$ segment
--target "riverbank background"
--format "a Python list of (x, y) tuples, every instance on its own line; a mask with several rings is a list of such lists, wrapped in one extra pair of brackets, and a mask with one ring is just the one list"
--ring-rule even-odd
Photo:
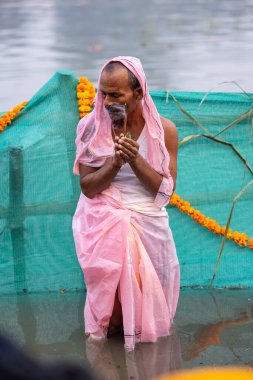
[[(150, 89), (177, 91), (207, 91), (224, 81), (236, 81), (246, 92), (252, 92), (253, 84), (252, 68), (253, 54), (253, 0), (242, 0), (239, 5), (236, 0), (214, 0), (210, 1), (198, 0), (181, 0), (177, 1), (167, 0), (106, 0), (46, 0), (42, 2), (30, 0), (0, 0), (0, 111), (6, 111), (22, 101), (30, 99), (58, 69), (73, 70), (77, 76), (86, 76), (96, 84), (100, 68), (107, 59), (119, 55), (132, 55), (141, 58), (146, 73)], [(239, 90), (234, 84), (224, 84), (215, 90), (233, 92)]]
[[(252, 67), (253, 55), (253, 0), (243, 0), (239, 3), (234, 0), (217, 1), (191, 0), (174, 1), (170, 0), (117, 0), (92, 0), (47, 0), (43, 2), (27, 0), (0, 0), (0, 111), (5, 111), (30, 98), (60, 69), (72, 70), (78, 76), (86, 76), (96, 85), (100, 68), (107, 59), (117, 55), (133, 55), (141, 58), (151, 90), (188, 91), (208, 91), (215, 87), (215, 91), (236, 92), (241, 90), (233, 83), (218, 84), (234, 81), (246, 91), (252, 93), (253, 85)], [(83, 365), (93, 368), (99, 366), (106, 379), (115, 380), (133, 379), (144, 380), (154, 375), (182, 368), (222, 365), (244, 365), (252, 367), (253, 342), (253, 293), (252, 289), (234, 290), (182, 289), (175, 321), (175, 331), (173, 335), (155, 344), (138, 345), (135, 353), (129, 355), (124, 351), (122, 338), (111, 339), (102, 346), (90, 345), (83, 335), (83, 307), (85, 299), (84, 291), (69, 293), (63, 290), (56, 293), (26, 294), (0, 297), (0, 330), (36, 358), (47, 361), (72, 359)]]

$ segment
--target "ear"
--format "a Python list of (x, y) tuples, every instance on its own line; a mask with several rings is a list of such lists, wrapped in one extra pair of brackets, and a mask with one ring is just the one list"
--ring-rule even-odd
[(143, 94), (142, 89), (140, 86), (138, 87), (134, 90), (136, 95), (137, 100), (141, 100), (143, 98)]

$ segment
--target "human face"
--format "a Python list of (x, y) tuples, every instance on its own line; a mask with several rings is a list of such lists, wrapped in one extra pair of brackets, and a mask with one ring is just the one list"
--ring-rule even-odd
[(140, 98), (139, 91), (132, 89), (129, 85), (129, 81), (128, 72), (126, 68), (122, 67), (116, 69), (112, 72), (108, 72), (104, 71), (101, 76), (100, 85), (100, 90), (102, 94), (105, 107), (114, 104), (122, 104), (126, 105), (126, 113), (129, 114), (135, 110), (138, 104)]

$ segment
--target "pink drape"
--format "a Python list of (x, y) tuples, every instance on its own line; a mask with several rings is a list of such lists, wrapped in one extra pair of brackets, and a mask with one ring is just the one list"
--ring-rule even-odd
[[(179, 267), (174, 242), (166, 217), (151, 217), (127, 209), (122, 202), (120, 192), (112, 185), (107, 189), (90, 200), (81, 194), (73, 220), (73, 230), (78, 260), (83, 271), (87, 290), (87, 295), (85, 307), (85, 331), (94, 339), (105, 338), (113, 308), (116, 291), (118, 290), (122, 307), (125, 341), (125, 346), (128, 350), (132, 350), (137, 342), (154, 342), (159, 337), (168, 335), (171, 327), (177, 304), (179, 291)], [(113, 61), (120, 61), (136, 75), (143, 89), (143, 114), (147, 127), (147, 162), (164, 177), (154, 202), (160, 207), (168, 203), (173, 187), (173, 181), (169, 171), (169, 156), (165, 147), (163, 129), (160, 119), (154, 104), (149, 94), (144, 73), (139, 60), (131, 57), (116, 57)], [(98, 87), (95, 108), (93, 112), (81, 120), (78, 126), (76, 139), (77, 151), (74, 167), (74, 171), (77, 175), (79, 163), (89, 166), (99, 167), (103, 165), (107, 157), (113, 156), (114, 148), (111, 133), (111, 123), (104, 108), (102, 97)]]

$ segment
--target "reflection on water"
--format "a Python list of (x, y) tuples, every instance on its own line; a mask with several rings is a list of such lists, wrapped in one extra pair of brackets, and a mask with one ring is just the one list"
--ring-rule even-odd
[(253, 291), (241, 290), (237, 291), (221, 290), (212, 292), (205, 290), (181, 291), (175, 323), (176, 328), (170, 337), (162, 338), (156, 343), (137, 344), (134, 352), (125, 352), (123, 337), (117, 336), (102, 342), (90, 342), (84, 337), (83, 318), (84, 295), (80, 293), (24, 295), (0, 297), (0, 331), (5, 332), (21, 346), (37, 358), (44, 360), (73, 360), (82, 365), (91, 367), (104, 375), (101, 379), (120, 380), (144, 380), (149, 379), (153, 376), (167, 372), (172, 372), (182, 367), (186, 368), (204, 365), (244, 365), (253, 366)]
[(118, 338), (109, 339), (103, 342), (97, 342), (86, 340), (86, 354), (92, 368), (96, 369), (97, 373), (101, 375), (106, 380), (117, 380), (126, 379), (145, 380), (161, 374), (173, 372), (182, 368), (181, 351), (179, 336), (175, 330), (171, 336), (159, 339), (157, 343), (153, 343), (137, 344), (135, 350), (130, 352), (125, 351), (123, 337), (122, 339)]
[[(0, 71), (0, 110), (5, 110), (18, 103), (29, 98), (60, 68), (73, 70), (78, 76), (87, 75), (92, 81), (96, 82), (99, 70), (106, 59), (116, 55), (135, 55), (142, 59), (151, 89), (163, 89), (197, 91), (206, 91), (221, 81), (235, 80), (247, 91), (252, 92), (253, 82), (251, 66), (253, 55), (253, 0), (242, 0), (239, 7), (237, 0), (214, 0), (209, 2), (202, 0), (182, 0), (178, 1), (166, 0), (115, 0), (45, 0), (41, 3), (30, 0), (0, 0), (0, 46), (1, 50)], [(236, 91), (237, 89), (230, 84), (217, 89), (221, 91)]]

